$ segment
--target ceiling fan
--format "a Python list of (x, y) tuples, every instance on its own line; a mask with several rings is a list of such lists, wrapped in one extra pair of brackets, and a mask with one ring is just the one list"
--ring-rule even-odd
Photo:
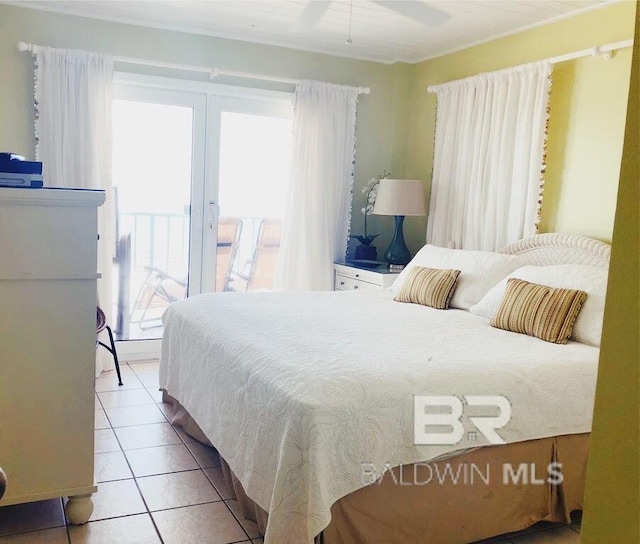
[[(451, 18), (449, 14), (439, 9), (430, 6), (420, 0), (369, 0), (370, 2), (384, 7), (394, 12), (431, 27), (439, 26)], [(310, 0), (300, 16), (296, 25), (297, 29), (310, 29), (314, 27), (322, 17), (332, 2), (334, 0)]]

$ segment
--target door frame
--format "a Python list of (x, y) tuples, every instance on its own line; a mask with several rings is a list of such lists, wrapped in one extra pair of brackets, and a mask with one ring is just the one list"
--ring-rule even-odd
[[(146, 101), (135, 95), (142, 89), (144, 97), (158, 97), (160, 103), (194, 107), (194, 121), (191, 196), (191, 206), (188, 297), (212, 289), (211, 276), (202, 273), (216, 260), (218, 179), (219, 171), (220, 124), (222, 111), (232, 111), (240, 113), (273, 114), (273, 105), (278, 103), (280, 113), (289, 113), (292, 117), (294, 93), (221, 84), (114, 71), (114, 99), (128, 99)], [(161, 339), (118, 341), (118, 351), (121, 359), (131, 361), (159, 358)], [(214, 224), (212, 229), (207, 228), (210, 221)]]

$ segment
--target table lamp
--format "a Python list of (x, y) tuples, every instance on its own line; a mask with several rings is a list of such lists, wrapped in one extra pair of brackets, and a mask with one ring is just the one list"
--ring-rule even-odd
[(412, 258), (405, 242), (403, 232), (403, 224), (405, 216), (418, 216), (426, 214), (425, 198), (423, 182), (418, 180), (389, 179), (385, 178), (380, 181), (377, 196), (372, 214), (395, 216), (395, 230), (392, 242), (384, 254), (384, 259), (388, 264), (390, 270), (400, 270), (406, 266)]

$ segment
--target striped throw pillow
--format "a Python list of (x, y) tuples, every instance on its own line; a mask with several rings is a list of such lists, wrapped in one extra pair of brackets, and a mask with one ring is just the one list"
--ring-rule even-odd
[(588, 294), (579, 290), (550, 287), (513, 278), (509, 278), (505, 294), (490, 324), (494, 327), (514, 332), (530, 335), (552, 343), (565, 344), (571, 335), (574, 323)]
[(446, 269), (436, 269), (417, 266), (413, 266), (399, 293), (394, 299), (399, 302), (414, 303), (428, 306), (438, 309), (447, 309), (451, 298), (453, 294), (460, 270)]

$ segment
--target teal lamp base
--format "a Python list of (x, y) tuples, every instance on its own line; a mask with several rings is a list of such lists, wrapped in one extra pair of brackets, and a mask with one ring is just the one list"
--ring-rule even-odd
[(395, 230), (393, 239), (390, 245), (384, 254), (384, 258), (388, 265), (390, 270), (401, 270), (411, 261), (411, 254), (405, 243), (403, 233), (403, 228), (404, 216), (395, 216)]

